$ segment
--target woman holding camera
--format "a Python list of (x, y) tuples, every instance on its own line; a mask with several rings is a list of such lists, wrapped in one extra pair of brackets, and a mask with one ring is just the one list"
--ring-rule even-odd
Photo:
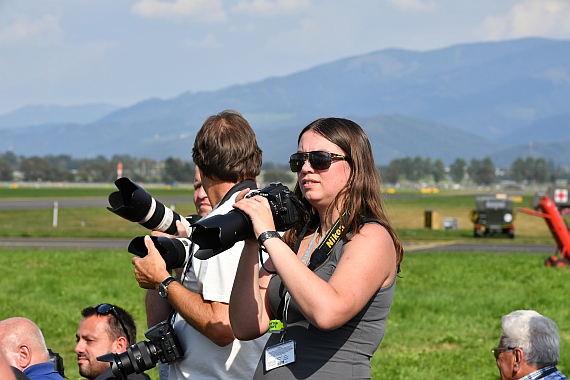
[[(230, 318), (233, 331), (237, 339), (250, 340), (272, 331), (257, 368), (254, 379), (370, 379), (370, 359), (382, 340), (395, 289), (396, 276), (403, 256), (402, 246), (382, 207), (379, 175), (375, 165), (369, 140), (360, 126), (350, 120), (335, 118), (318, 119), (303, 129), (298, 138), (298, 151), (290, 157), (290, 169), (298, 174), (295, 193), (309, 211), (295, 227), (285, 233), (283, 240), (276, 231), (270, 207), (265, 197), (257, 196), (240, 200), (234, 205), (251, 217), (255, 237), (246, 241), (235, 280), (230, 302)], [(258, 256), (262, 247), (270, 257), (260, 269)]]

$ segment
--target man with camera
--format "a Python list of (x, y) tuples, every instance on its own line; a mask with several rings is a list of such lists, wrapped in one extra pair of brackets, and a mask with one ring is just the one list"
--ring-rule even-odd
[[(229, 298), (243, 245), (240, 241), (232, 247), (208, 260), (200, 260), (192, 256), (185, 265), (179, 281), (171, 277), (163, 259), (149, 237), (145, 237), (145, 243), (148, 253), (144, 258), (134, 257), (135, 275), (140, 287), (157, 291), (176, 310), (173, 326), (184, 353), (180, 360), (170, 363), (170, 379), (251, 379), (264, 346), (265, 337), (250, 341), (243, 342), (235, 339), (229, 321)], [(252, 129), (248, 122), (236, 111), (224, 111), (219, 114), (209, 117), (198, 131), (193, 148), (193, 159), (201, 174), (202, 185), (214, 209), (203, 220), (216, 215), (225, 214), (232, 210), (237, 194), (245, 188), (256, 189), (255, 179), (261, 168), (261, 152)], [(188, 232), (177, 222), (179, 236), (187, 236)], [(190, 248), (194, 252), (199, 248), (194, 245)]]
[[(82, 314), (83, 318), (79, 324), (76, 336), (77, 343), (75, 349), (80, 376), (90, 380), (123, 380), (122, 376), (115, 375), (109, 362), (99, 361), (98, 357), (109, 353), (118, 354), (122, 353), (131, 345), (136, 344), (136, 327), (133, 317), (123, 309), (117, 306), (105, 303), (83, 309)], [(127, 380), (150, 380), (149, 375), (132, 373), (127, 376)]]
[(0, 321), (0, 351), (6, 359), (9, 365), (22, 372), (31, 380), (63, 380), (63, 378), (56, 370), (53, 362), (51, 362), (48, 349), (41, 331), (35, 323), (28, 319), (20, 317), (14, 317)]

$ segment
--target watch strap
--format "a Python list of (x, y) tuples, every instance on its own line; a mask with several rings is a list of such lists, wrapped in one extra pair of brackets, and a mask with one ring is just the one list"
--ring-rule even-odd
[(259, 244), (263, 246), (263, 243), (267, 240), (273, 238), (277, 238), (281, 239), (281, 238), (280, 234), (276, 231), (265, 231), (259, 235), (257, 240)]

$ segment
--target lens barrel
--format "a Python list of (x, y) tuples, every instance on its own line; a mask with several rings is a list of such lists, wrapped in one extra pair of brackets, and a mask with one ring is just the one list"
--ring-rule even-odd
[(133, 222), (138, 223), (151, 230), (157, 230), (172, 235), (177, 234), (176, 220), (180, 220), (186, 229), (189, 230), (190, 223), (183, 217), (152, 197), (146, 190), (126, 177), (122, 177), (115, 181), (115, 185), (120, 190), (110, 194), (108, 198), (111, 207), (107, 207), (108, 210), (123, 218)]

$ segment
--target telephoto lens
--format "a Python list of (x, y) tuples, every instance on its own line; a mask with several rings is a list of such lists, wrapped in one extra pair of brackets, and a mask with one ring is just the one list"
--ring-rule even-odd
[[(152, 241), (164, 260), (165, 261), (167, 270), (170, 270), (183, 267), (191, 255), (192, 241), (186, 238), (170, 238), (163, 236), (151, 236)], [(128, 250), (129, 252), (140, 257), (145, 257), (148, 253), (144, 240), (144, 236), (140, 236), (135, 238), (129, 243)]]
[(110, 194), (108, 198), (111, 207), (107, 207), (108, 210), (123, 218), (133, 222), (138, 223), (151, 230), (157, 230), (172, 235), (177, 235), (176, 221), (180, 220), (189, 234), (190, 230), (190, 224), (187, 219), (165, 206), (150, 195), (147, 191), (137, 184), (126, 177), (122, 177), (115, 181), (115, 185), (120, 190)]

